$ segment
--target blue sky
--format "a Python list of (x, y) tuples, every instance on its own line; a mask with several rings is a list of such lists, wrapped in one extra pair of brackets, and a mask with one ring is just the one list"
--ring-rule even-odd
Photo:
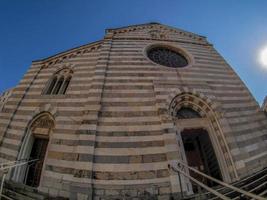
[(235, 70), (248, 87), (258, 102), (261, 104), (264, 97), (267, 93), (267, 70), (263, 69), (258, 61), (259, 51), (265, 46), (267, 46), (267, 0), (222, 0), (220, 1), (208, 0), (131, 0), (43, 0), (0, 0), (0, 93), (7, 89), (15, 86), (23, 76), (31, 64), (31, 61), (47, 57), (65, 50), (101, 39), (104, 35), (105, 28), (114, 28), (134, 24), (152, 22), (158, 22), (207, 36), (209, 40)]

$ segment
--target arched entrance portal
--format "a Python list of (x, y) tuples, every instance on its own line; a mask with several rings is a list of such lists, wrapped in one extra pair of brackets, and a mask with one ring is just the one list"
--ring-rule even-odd
[[(222, 176), (221, 173), (213, 146), (209, 137), (208, 133), (205, 129), (201, 128), (195, 128), (191, 129), (184, 129), (181, 133), (183, 144), (187, 162), (188, 165), (204, 173), (217, 179), (222, 180)], [(203, 182), (209, 186), (215, 186), (214, 182), (207, 180), (209, 179), (204, 179), (200, 176), (194, 172), (190, 171), (190, 175), (200, 181)]]
[(25, 165), (15, 168), (12, 178), (14, 181), (26, 184), (33, 187), (38, 187), (40, 182), (43, 165), (46, 153), (50, 135), (54, 127), (54, 121), (52, 117), (49, 113), (43, 113), (35, 117), (30, 124), (27, 132), (23, 140), (17, 160), (29, 160), (38, 159), (38, 161)]
[(38, 187), (39, 185), (40, 180), (41, 176), (42, 168), (45, 156), (48, 143), (48, 139), (46, 138), (41, 138), (35, 137), (34, 140), (30, 156), (29, 160), (33, 160), (38, 159), (38, 161), (36, 162), (34, 162), (28, 165), (27, 173), (25, 175), (25, 184), (33, 187)]
[[(189, 107), (184, 106), (179, 108), (176, 112), (175, 118), (177, 129), (181, 129), (177, 138), (183, 144), (182, 149), (183, 154), (182, 159), (186, 161), (189, 166), (194, 168), (208, 175), (218, 179), (222, 180), (222, 174), (219, 166), (218, 161), (216, 154), (214, 150), (214, 145), (216, 138), (213, 137), (213, 143), (208, 133), (212, 131), (209, 127), (209, 121), (206, 117), (202, 117), (198, 112)], [(212, 182), (207, 179), (203, 179), (203, 177), (194, 172), (190, 171), (190, 175), (201, 182), (202, 182), (209, 186), (214, 186), (214, 182)], [(193, 186), (193, 191), (197, 191), (197, 187)]]
[[(225, 137), (224, 131), (228, 130), (228, 124), (223, 116), (223, 112), (219, 104), (214, 97), (208, 97), (189, 88), (182, 88), (177, 90), (170, 94), (166, 103), (168, 107), (169, 114), (172, 116), (172, 120), (175, 124), (176, 133), (178, 145), (180, 146), (179, 157), (183, 162), (187, 161), (186, 155), (183, 143), (183, 137), (185, 141), (185, 135), (186, 129), (201, 129), (205, 130), (207, 137), (212, 145), (205, 145), (208, 146), (212, 146), (214, 154), (218, 164), (220, 173), (216, 174), (221, 174), (221, 179), (226, 182), (229, 182), (237, 180), (238, 176), (236, 168)], [(189, 182), (185, 179), (186, 184)], [(215, 176), (220, 177), (219, 175)]]

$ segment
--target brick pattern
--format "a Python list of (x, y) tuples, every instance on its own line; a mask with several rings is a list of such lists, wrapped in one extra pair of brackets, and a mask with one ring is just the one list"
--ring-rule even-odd
[[(223, 153), (223, 158), (228, 165), (227, 169), (232, 181), (259, 170), (267, 165), (267, 147), (266, 143), (267, 127), (266, 117), (260, 110), (258, 105), (244, 84), (226, 62), (207, 41), (204, 37), (188, 32), (158, 24), (145, 24), (116, 29), (108, 29), (103, 40), (61, 53), (46, 59), (34, 62), (12, 94), (0, 115), (0, 128), (2, 139), (0, 150), (0, 157), (2, 162), (16, 159), (28, 124), (37, 114), (43, 111), (51, 112), (55, 119), (55, 127), (50, 137), (50, 141), (42, 175), (40, 190), (54, 196), (74, 197), (79, 199), (94, 198), (109, 199), (123, 196), (136, 198), (142, 196), (168, 198), (170, 193), (180, 193), (176, 174), (168, 170), (168, 163), (181, 157), (181, 150), (176, 137), (177, 131), (172, 117), (174, 112), (182, 106), (189, 106), (198, 111), (212, 123)], [(147, 46), (156, 44), (170, 45), (187, 54), (190, 61), (190, 66), (180, 69), (170, 68), (154, 64), (146, 57), (145, 52)], [(42, 91), (53, 74), (64, 66), (73, 69), (73, 75), (68, 89), (65, 95), (42, 95)]]

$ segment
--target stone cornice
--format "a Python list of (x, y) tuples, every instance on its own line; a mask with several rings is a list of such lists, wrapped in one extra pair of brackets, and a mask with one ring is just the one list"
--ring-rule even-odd
[(191, 38), (194, 38), (206, 41), (206, 37), (197, 34), (173, 27), (169, 26), (154, 22), (151, 23), (141, 24), (140, 24), (128, 26), (118, 28), (114, 28), (106, 29), (106, 33), (110, 33), (111, 32), (115, 34), (120, 33), (125, 33), (134, 31), (138, 30), (147, 29), (153, 29), (157, 28), (162, 30), (166, 30), (180, 34), (184, 36), (187, 36)]
[(66, 59), (70, 58), (75, 57), (78, 55), (79, 55), (99, 49), (100, 45), (101, 45), (103, 40), (100, 40), (98, 41), (84, 45), (67, 50), (54, 55), (43, 59), (32, 61), (33, 66), (34, 65), (39, 64), (44, 64), (44, 67), (49, 67), (47, 66), (53, 65), (57, 63), (60, 63)]
[(156, 39), (148, 38), (144, 38), (124, 37), (126, 38), (122, 37), (116, 37), (118, 38), (113, 38), (113, 40), (147, 40), (151, 41), (164, 42), (176, 42), (185, 43), (198, 45), (207, 46), (213, 47), (213, 44), (206, 42), (205, 43), (203, 42), (186, 41), (181, 39), (181, 40), (165, 39)]
[[(178, 42), (189, 43), (201, 45), (212, 46), (212, 44), (208, 43), (206, 39), (206, 37), (202, 36), (186, 31), (158, 23), (154, 22), (150, 23), (142, 24), (128, 26), (119, 28), (107, 29), (106, 30), (106, 34), (104, 38), (104, 40), (110, 37), (116, 36), (112, 39), (121, 39), (148, 40), (154, 40)], [(67, 50), (46, 58), (33, 61), (32, 60), (32, 65), (41, 65), (45, 68), (55, 64), (60, 63), (66, 59), (67, 59), (92, 51), (97, 50), (103, 42), (103, 40), (99, 40), (99, 41), (94, 42), (84, 45)], [(149, 29), (153, 30), (158, 29), (162, 31), (167, 31), (176, 33), (189, 38), (193, 39), (192, 42), (185, 41), (181, 39), (182, 40), (173, 40), (165, 38), (158, 39), (152, 38), (146, 37), (148, 38), (132, 38), (120, 36), (121, 37), (116, 37), (117, 34), (130, 32), (138, 30), (142, 30), (143, 29)]]

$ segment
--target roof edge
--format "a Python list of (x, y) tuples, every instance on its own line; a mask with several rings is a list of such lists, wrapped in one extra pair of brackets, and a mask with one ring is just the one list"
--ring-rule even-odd
[(87, 43), (87, 44), (75, 47), (72, 48), (64, 51), (60, 52), (48, 57), (42, 58), (44, 59), (33, 60), (32, 63), (43, 62), (48, 60), (51, 59), (61, 56), (66, 55), (64, 54), (70, 53), (77, 50), (91, 46), (97, 45), (98, 44), (102, 42), (103, 40), (104, 39), (96, 41), (95, 42)]
[[(87, 46), (91, 46), (96, 45), (102, 42), (104, 40), (102, 39), (94, 42), (88, 43), (87, 44), (75, 47), (72, 48), (55, 54), (51, 56), (46, 57), (41, 59), (33, 60), (32, 63), (35, 64), (42, 62), (47, 61), (54, 58), (65, 55), (65, 54), (70, 53), (79, 49), (86, 48)], [(206, 39), (208, 37), (200, 35), (192, 32), (186, 31), (185, 30), (176, 28), (168, 25), (162, 24), (158, 22), (148, 22), (150, 23), (136, 24), (125, 26), (120, 27), (116, 28), (109, 28), (105, 29), (106, 34), (107, 33), (111, 31), (119, 30), (120, 29), (124, 29), (137, 26), (157, 25), (159, 25), (164, 26), (168, 28), (177, 30), (178, 31), (182, 31), (186, 33), (196, 35), (198, 36)]]
[(110, 31), (116, 31), (114, 30), (124, 29), (137, 26), (155, 25), (161, 25), (171, 29), (174, 29), (178, 31), (182, 31), (186, 33), (196, 35), (198, 36), (206, 39), (208, 37), (199, 34), (188, 31), (186, 31), (182, 29), (167, 25), (157, 22), (148, 22), (150, 23), (136, 24), (125, 26), (120, 27), (116, 28), (109, 28), (105, 29), (105, 31), (106, 33)]
[(151, 25), (155, 24), (159, 25), (163, 25), (163, 24), (156, 22), (150, 22), (148, 23), (136, 24), (125, 26), (120, 27), (116, 28), (108, 28), (107, 27), (106, 32), (109, 31), (122, 29), (129, 28), (135, 26), (140, 26)]

